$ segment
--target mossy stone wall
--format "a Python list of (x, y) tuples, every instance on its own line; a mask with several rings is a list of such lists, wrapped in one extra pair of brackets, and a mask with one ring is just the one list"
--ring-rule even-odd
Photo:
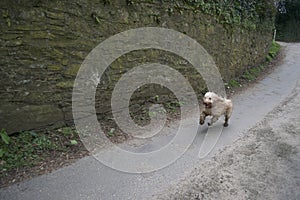
[[(0, 123), (0, 128), (4, 128), (10, 133), (31, 129), (50, 128), (73, 124), (71, 108), (73, 83), (80, 65), (91, 50), (100, 43), (110, 36), (129, 29), (148, 26), (163, 27), (173, 29), (184, 33), (198, 41), (213, 57), (222, 75), (225, 82), (242, 73), (247, 67), (256, 65), (264, 61), (272, 40), (273, 16), (265, 16), (265, 12), (261, 12), (261, 17), (257, 10), (252, 11), (257, 15), (257, 20), (238, 18), (229, 21), (233, 12), (227, 15), (221, 14), (219, 8), (211, 3), (208, 12), (203, 12), (205, 5), (199, 4), (192, 1), (156, 0), (131, 1), (127, 0), (75, 0), (71, 1), (15, 0), (1, 0), (0, 5)], [(105, 118), (110, 110), (110, 103), (109, 99), (114, 85), (121, 75), (137, 64), (148, 62), (158, 62), (172, 66), (188, 78), (199, 97), (206, 87), (200, 76), (188, 63), (172, 54), (155, 50), (146, 50), (133, 52), (116, 60), (110, 67), (98, 89), (98, 100), (96, 106), (100, 118)], [(133, 108), (140, 108), (146, 100), (152, 96), (154, 90), (165, 99), (171, 96), (167, 90), (152, 85), (147, 90), (152, 92), (138, 91), (134, 94), (132, 104)], [(268, 4), (263, 4), (267, 8)]]

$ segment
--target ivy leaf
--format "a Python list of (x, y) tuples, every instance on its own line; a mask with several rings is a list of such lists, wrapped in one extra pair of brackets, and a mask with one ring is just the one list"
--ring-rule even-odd
[(75, 140), (70, 140), (71, 145), (77, 145), (79, 143)]
[(8, 145), (10, 142), (10, 138), (4, 130), (2, 129), (1, 133), (0, 131), (1, 138), (4, 143)]
[(2, 158), (5, 152), (3, 149), (0, 149), (0, 158)]
[(115, 130), (116, 129), (112, 128), (111, 129), (108, 133), (109, 136), (113, 136), (115, 132)]

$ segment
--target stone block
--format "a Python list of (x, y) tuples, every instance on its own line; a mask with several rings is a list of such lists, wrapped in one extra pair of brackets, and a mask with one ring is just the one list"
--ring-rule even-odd
[(8, 103), (0, 105), (0, 129), (4, 128), (9, 134), (26, 130), (38, 129), (50, 127), (58, 127), (62, 125), (64, 120), (64, 116), (61, 110), (57, 107), (53, 105), (20, 105)]

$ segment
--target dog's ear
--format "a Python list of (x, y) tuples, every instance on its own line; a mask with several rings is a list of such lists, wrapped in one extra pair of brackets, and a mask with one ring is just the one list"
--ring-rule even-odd
[(207, 87), (201, 91), (202, 96), (203, 96), (208, 92), (209, 92), (208, 88)]

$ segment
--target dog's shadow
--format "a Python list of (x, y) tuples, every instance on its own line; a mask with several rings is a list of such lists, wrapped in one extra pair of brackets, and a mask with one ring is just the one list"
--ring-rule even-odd
[(212, 125), (213, 126), (208, 126), (208, 121), (210, 120), (206, 120), (206, 122), (202, 125), (199, 124), (197, 134), (201, 135), (205, 135), (206, 133), (210, 133), (210, 134), (214, 133), (225, 132), (225, 130), (229, 129), (229, 127), (224, 127), (222, 120), (220, 120)]
[(202, 135), (206, 134), (209, 128), (210, 127), (206, 124), (200, 125), (199, 123), (197, 134), (200, 135), (198, 134)]

